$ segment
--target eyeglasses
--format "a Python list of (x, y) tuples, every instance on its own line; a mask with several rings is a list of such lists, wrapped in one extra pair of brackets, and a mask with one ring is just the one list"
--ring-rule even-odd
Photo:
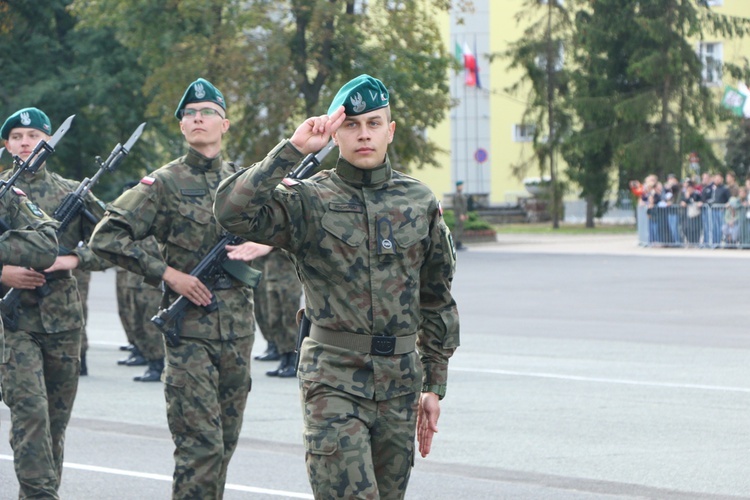
[(218, 111), (212, 108), (206, 108), (198, 109), (188, 108), (182, 110), (182, 117), (194, 117), (200, 113), (202, 117), (206, 118), (209, 117), (218, 116), (224, 118)]

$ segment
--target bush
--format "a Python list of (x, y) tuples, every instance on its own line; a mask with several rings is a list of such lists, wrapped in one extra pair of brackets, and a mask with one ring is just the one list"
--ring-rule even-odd
[[(493, 229), (492, 225), (483, 219), (475, 211), (470, 211), (468, 214), (468, 220), (464, 224), (464, 230), (482, 230)], [(446, 210), (443, 214), (444, 219), (450, 230), (453, 230), (455, 225), (455, 215), (453, 210)]]

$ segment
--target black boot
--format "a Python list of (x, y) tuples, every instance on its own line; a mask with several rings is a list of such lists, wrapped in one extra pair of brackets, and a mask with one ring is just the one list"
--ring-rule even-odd
[(81, 361), (79, 375), (82, 376), (86, 376), (88, 375), (86, 359), (86, 353), (82, 353), (81, 356)]
[(277, 361), (281, 359), (281, 356), (277, 349), (275, 342), (269, 342), (266, 351), (262, 354), (257, 356), (253, 359), (260, 361)]
[(132, 380), (139, 382), (159, 382), (161, 379), (161, 375), (164, 368), (164, 361), (162, 357), (160, 359), (148, 362), (148, 367), (142, 376), (137, 376)]
[(288, 359), (288, 363), (284, 368), (279, 370), (278, 377), (283, 378), (291, 378), (297, 376), (296, 357), (295, 351), (285, 354)]
[(280, 355), (280, 364), (278, 368), (274, 370), (266, 372), (267, 376), (286, 378), (296, 376), (296, 370), (295, 361), (296, 357), (294, 351), (289, 353), (285, 353)]
[(118, 365), (131, 366), (144, 366), (148, 364), (148, 361), (142, 355), (140, 351), (136, 346), (131, 351), (128, 357), (118, 360), (117, 363)]

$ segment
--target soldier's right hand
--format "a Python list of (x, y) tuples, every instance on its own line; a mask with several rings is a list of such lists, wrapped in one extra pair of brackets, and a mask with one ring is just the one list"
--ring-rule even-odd
[(346, 117), (344, 110), (344, 106), (341, 106), (330, 115), (322, 115), (309, 118), (299, 125), (290, 139), (290, 143), (301, 153), (305, 155), (319, 151), (328, 143), (330, 137), (341, 125)]
[(34, 289), (47, 283), (43, 274), (34, 270), (16, 266), (6, 266), (8, 265), (2, 267), (2, 275), (1, 280), (3, 285), (11, 288), (22, 289)]
[(208, 306), (211, 302), (212, 293), (198, 278), (168, 266), (163, 275), (162, 278), (169, 288), (178, 294), (183, 296), (196, 305), (201, 306)]

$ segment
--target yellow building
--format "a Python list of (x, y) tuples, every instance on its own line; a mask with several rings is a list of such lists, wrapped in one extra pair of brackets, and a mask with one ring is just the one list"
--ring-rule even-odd
[[(440, 22), (445, 45), (450, 53), (454, 53), (457, 46), (474, 54), (479, 67), (479, 86), (466, 86), (464, 72), (449, 74), (451, 94), (458, 104), (450, 111), (448, 121), (429, 131), (430, 138), (450, 151), (441, 158), (442, 168), (427, 168), (413, 173), (429, 185), (438, 196), (447, 200), (457, 180), (465, 181), (465, 193), (480, 195), (489, 205), (517, 204), (518, 198), (530, 196), (520, 179), (512, 174), (511, 167), (531, 155), (531, 129), (523, 123), (522, 116), (526, 106), (526, 93), (522, 91), (513, 96), (504, 90), (519, 80), (523, 75), (508, 69), (508, 61), (497, 57), (490, 65), (487, 55), (503, 53), (510, 43), (520, 38), (525, 27), (517, 24), (515, 15), (524, 4), (523, 0), (471, 0), (474, 8), (472, 12), (452, 12), (441, 17)], [(704, 61), (706, 85), (716, 88), (717, 102), (721, 97), (726, 85), (736, 86), (737, 82), (722, 77), (717, 65), (724, 61), (740, 62), (746, 59), (750, 42), (742, 39), (727, 40), (709, 38), (694, 41), (696, 51)], [(717, 13), (750, 18), (750, 0), (708, 0)], [(718, 147), (722, 148), (724, 127), (711, 133)], [(535, 165), (525, 176), (533, 177), (541, 175)], [(560, 158), (558, 172), (564, 172), (565, 165)]]

